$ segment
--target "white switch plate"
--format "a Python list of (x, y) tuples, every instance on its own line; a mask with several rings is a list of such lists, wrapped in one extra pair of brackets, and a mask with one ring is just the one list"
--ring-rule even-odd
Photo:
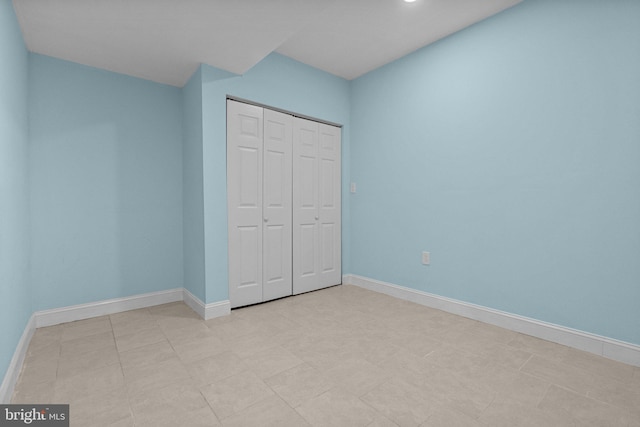
[(350, 184), (350, 192), (352, 193), (356, 193), (356, 183), (352, 182)]
[(430, 265), (430, 252), (422, 252), (422, 264), (426, 265)]

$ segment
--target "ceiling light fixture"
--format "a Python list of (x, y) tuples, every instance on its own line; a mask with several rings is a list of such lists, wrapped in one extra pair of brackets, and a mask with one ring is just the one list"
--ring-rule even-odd
[(404, 0), (404, 2), (408, 3), (412, 3), (416, 1), (417, 0)]

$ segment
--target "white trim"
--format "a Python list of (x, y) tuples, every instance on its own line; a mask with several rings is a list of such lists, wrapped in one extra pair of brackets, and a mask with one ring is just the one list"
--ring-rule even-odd
[(412, 302), (511, 330), (571, 347), (635, 366), (640, 366), (640, 346), (606, 337), (530, 318), (429, 293), (356, 275), (343, 275), (343, 284), (350, 284)]
[(231, 312), (231, 304), (229, 300), (212, 303), (207, 304), (205, 308), (205, 314), (204, 319), (207, 320), (218, 317), (229, 315)]
[(20, 340), (17, 346), (0, 387), (0, 404), (9, 404), (13, 394), (27, 351), (30, 342), (36, 328), (35, 316), (32, 315), (26, 325)]
[(231, 310), (231, 305), (229, 300), (225, 300), (205, 305), (201, 300), (186, 289), (183, 289), (183, 300), (189, 307), (206, 320), (227, 315), (229, 315)]
[(187, 305), (201, 317), (205, 319), (205, 305), (199, 298), (195, 296), (189, 291), (185, 288), (183, 288), (183, 302)]
[(120, 298), (105, 300), (89, 303), (36, 312), (34, 314), (36, 318), (36, 328), (42, 327), (107, 315), (136, 309), (149, 307), (183, 300), (183, 288), (176, 288), (174, 289)]

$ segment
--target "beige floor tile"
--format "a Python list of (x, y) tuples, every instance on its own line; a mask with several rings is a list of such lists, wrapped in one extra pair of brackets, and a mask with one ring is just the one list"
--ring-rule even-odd
[(62, 342), (94, 335), (105, 332), (110, 332), (112, 329), (109, 316), (102, 316), (100, 317), (87, 319), (63, 324), (61, 339)]
[(361, 397), (361, 400), (369, 405), (390, 420), (401, 426), (418, 426), (428, 418), (442, 402), (438, 399), (431, 395), (401, 379), (395, 378), (380, 385), (370, 392)]
[(453, 369), (442, 368), (425, 375), (417, 375), (408, 379), (411, 384), (421, 389), (421, 391), (429, 396), (432, 401), (440, 401), (446, 406), (457, 411), (465, 414), (473, 418), (477, 418), (490, 404), (496, 398), (496, 393), (489, 385), (478, 382), (460, 374)]
[(210, 328), (215, 335), (224, 340), (234, 340), (249, 335), (255, 335), (272, 336), (281, 330), (274, 330), (265, 325), (260, 322), (256, 322), (242, 317), (239, 317), (232, 321), (216, 325)]
[(640, 386), (628, 382), (624, 382), (609, 378), (604, 378), (600, 377), (595, 383), (594, 388), (587, 393), (587, 396), (596, 400), (607, 403), (611, 405), (622, 409), (632, 414), (640, 421)]
[(26, 358), (39, 359), (59, 359), (61, 352), (61, 343), (59, 340), (53, 341), (45, 341), (41, 339), (40, 341), (35, 343), (32, 341), (27, 349)]
[(11, 402), (71, 403), (72, 426), (124, 426), (309, 425), (392, 427), (404, 425), (443, 426), (467, 425), (472, 426), (611, 426), (640, 427), (640, 369), (529, 336), (516, 333), (353, 286), (340, 286), (233, 311), (229, 316), (204, 321), (182, 301), (35, 330)]
[(57, 352), (56, 357), (59, 356), (60, 348), (60, 343), (63, 330), (62, 325), (58, 325), (54, 326), (46, 327), (36, 329), (29, 344), (27, 355), (42, 355), (43, 353), (47, 353), (51, 356)]
[[(133, 415), (132, 415), (128, 417), (109, 424), (104, 426), (105, 427), (141, 427), (136, 425), (134, 420)], [(76, 427), (72, 420), (71, 427)], [(78, 425), (77, 427), (81, 427), (83, 426)]]
[(333, 368), (354, 355), (352, 349), (343, 347), (337, 339), (331, 336), (310, 333), (283, 344), (283, 347), (307, 363), (316, 368), (323, 371)]
[(337, 388), (334, 388), (312, 399), (297, 407), (296, 410), (310, 425), (318, 427), (323, 426), (348, 426), (352, 427), (367, 426), (371, 424), (382, 416), (373, 409), (364, 403), (357, 397)]
[(601, 427), (626, 426), (638, 418), (630, 414), (605, 403), (585, 397), (567, 389), (552, 385), (542, 401), (538, 406), (540, 410), (553, 416), (569, 425), (572, 423), (582, 426), (597, 426)]
[(494, 341), (503, 344), (507, 344), (520, 334), (516, 332), (486, 323), (475, 321), (470, 326), (467, 331), (468, 334), (487, 340)]
[[(118, 320), (115, 320), (112, 314), (112, 327), (115, 337), (117, 338), (121, 336), (130, 334), (159, 327), (159, 326), (154, 317), (147, 311), (140, 312), (136, 311), (131, 312), (124, 312), (126, 313), (130, 313), (129, 316), (116, 318)], [(137, 314), (130, 314), (135, 313)]]
[(246, 371), (204, 387), (200, 390), (216, 415), (221, 420), (230, 417), (269, 397), (274, 396), (274, 392), (256, 375), (252, 372)]
[(374, 337), (362, 336), (354, 339), (354, 354), (359, 357), (373, 364), (378, 365), (383, 362), (392, 358), (399, 352), (404, 349), (400, 346), (387, 341), (380, 341)]
[(316, 369), (307, 364), (302, 364), (295, 367), (265, 379), (265, 383), (271, 387), (281, 398), (294, 408), (307, 401), (333, 388), (336, 385), (330, 381)]
[(363, 359), (348, 359), (325, 371), (325, 377), (330, 381), (336, 384), (349, 393), (357, 396), (361, 396), (370, 391), (388, 379), (389, 375), (384, 372), (377, 366)]
[(223, 420), (223, 426), (228, 427), (245, 427), (249, 426), (272, 427), (303, 427), (309, 425), (299, 414), (277, 396), (271, 396), (249, 407), (237, 414)]
[(72, 354), (59, 360), (57, 374), (59, 378), (66, 378), (84, 372), (100, 369), (107, 366), (120, 363), (119, 355), (114, 347), (105, 347), (107, 348), (89, 351), (82, 353)]
[(261, 378), (267, 378), (284, 371), (304, 363), (303, 361), (284, 348), (279, 346), (276, 346), (250, 356), (243, 359), (248, 368), (255, 373)]
[(196, 384), (203, 386), (216, 382), (248, 370), (247, 366), (234, 352), (225, 352), (202, 359), (185, 365), (191, 377)]
[(527, 405), (518, 403), (501, 401), (495, 401), (479, 416), (478, 421), (481, 426), (496, 427), (565, 427), (574, 425), (573, 420), (562, 417), (552, 413), (545, 412), (532, 405)]
[(19, 380), (24, 386), (29, 386), (47, 382), (54, 381), (57, 379), (58, 358), (47, 358), (36, 355), (32, 355), (25, 358), (22, 371)]
[(11, 401), (12, 404), (22, 404), (45, 403), (67, 403), (65, 402), (56, 402), (54, 399), (55, 385), (55, 381), (49, 381), (47, 382), (39, 383), (36, 385), (18, 382), (14, 391)]
[(424, 357), (420, 357), (416, 353), (402, 349), (390, 358), (378, 365), (384, 372), (391, 376), (395, 376), (401, 378), (413, 377), (417, 374), (428, 374), (440, 369), (440, 367), (430, 362)]
[(467, 415), (446, 407), (442, 407), (438, 408), (435, 408), (433, 412), (421, 426), (422, 427), (481, 427), (481, 424), (476, 420)]
[[(204, 323), (207, 327), (214, 327), (221, 324), (230, 322), (235, 320), (241, 317), (238, 315), (239, 311), (238, 309), (233, 309), (230, 314), (213, 318), (208, 320), (205, 320)], [(273, 302), (269, 302), (270, 305)]]
[(397, 427), (399, 426), (395, 423), (384, 417), (380, 415), (380, 416), (376, 418), (373, 422), (367, 425), (367, 427)]
[(134, 324), (138, 322), (145, 322), (146, 320), (153, 319), (153, 317), (149, 308), (142, 308), (138, 309), (126, 311), (109, 315), (112, 325), (113, 326), (121, 324), (125, 324), (129, 325)]
[(270, 307), (264, 304), (238, 310), (238, 316), (242, 319), (252, 322), (260, 322), (270, 333), (272, 335), (279, 332), (297, 328), (299, 325), (277, 312), (277, 304)]
[(166, 337), (160, 328), (157, 326), (151, 329), (145, 329), (126, 334), (123, 334), (114, 338), (119, 352), (126, 351), (152, 344), (165, 341)]
[(170, 359), (150, 365), (146, 365), (142, 367), (125, 371), (125, 380), (128, 392), (130, 396), (147, 393), (155, 389), (162, 388), (175, 383), (191, 379), (187, 370), (183, 364), (177, 359)]
[(157, 323), (163, 331), (168, 337), (174, 330), (181, 330), (185, 328), (192, 327), (197, 327), (203, 323), (203, 320), (194, 313), (192, 317), (188, 316), (170, 317), (163, 318), (157, 319)]
[(182, 328), (168, 329), (162, 330), (170, 343), (175, 346), (187, 343), (188, 342), (193, 342), (194, 340), (210, 338), (217, 338), (215, 334), (206, 326), (205, 322), (198, 322), (200, 323), (195, 323)]
[(576, 349), (568, 348), (563, 358), (562, 362), (568, 365), (585, 370), (592, 375), (597, 376), (604, 380), (612, 379), (621, 382), (630, 382), (634, 375), (634, 367), (629, 365), (582, 351)]
[(132, 415), (125, 388), (117, 388), (112, 391), (96, 396), (89, 394), (87, 396), (74, 401), (70, 406), (70, 415), (71, 425), (84, 426), (107, 426), (132, 420)]
[(449, 344), (444, 344), (426, 356), (425, 360), (430, 363), (440, 366), (444, 368), (451, 369), (464, 376), (469, 376), (478, 372), (482, 372), (489, 364), (488, 358), (481, 354), (469, 352)]
[(111, 348), (109, 347), (115, 348), (115, 340), (112, 331), (109, 331), (67, 341), (61, 343), (60, 357), (63, 358), (71, 355), (84, 353), (97, 350)]
[(531, 357), (532, 353), (524, 350), (518, 349), (502, 343), (497, 340), (488, 339), (480, 334), (472, 332), (465, 332), (457, 343), (454, 344), (455, 347), (471, 353), (480, 355), (485, 358), (488, 363), (503, 367), (507, 367), (515, 369), (521, 368)]
[(565, 387), (585, 396), (589, 390), (593, 389), (594, 385), (594, 378), (588, 371), (558, 362), (535, 355), (521, 368), (521, 371), (555, 384)]
[(518, 334), (512, 340), (507, 343), (508, 346), (515, 348), (534, 354), (545, 357), (547, 359), (560, 362), (566, 359), (569, 348), (565, 346), (561, 345), (534, 337), (522, 334)]
[(183, 328), (203, 323), (203, 319), (184, 303), (175, 303), (167, 305), (163, 309), (154, 310), (152, 307), (150, 310), (154, 316), (158, 324), (164, 331)]
[(188, 363), (196, 361), (228, 351), (228, 347), (220, 339), (213, 336), (208, 336), (190, 341), (186, 341), (179, 344), (173, 344), (173, 348), (183, 362)]
[(259, 353), (280, 345), (283, 341), (279, 340), (276, 336), (268, 335), (263, 335), (259, 333), (250, 333), (252, 334), (245, 335), (235, 338), (224, 339), (223, 341), (227, 348), (239, 356), (245, 358), (257, 353)]
[(156, 364), (171, 359), (178, 359), (177, 355), (167, 340), (158, 342), (119, 353), (120, 363), (126, 376), (130, 371), (134, 371), (145, 366)]
[(181, 302), (174, 302), (151, 307), (147, 309), (151, 314), (157, 318), (184, 317), (193, 317), (194, 313), (185, 303)]
[(213, 427), (221, 425), (219, 421), (213, 412), (210, 407), (204, 407), (189, 411), (177, 411), (172, 413), (165, 417), (159, 418), (144, 418), (139, 420), (136, 418), (135, 427), (175, 427), (179, 426), (200, 427)]
[(512, 402), (523, 404), (528, 404), (534, 406), (538, 404), (544, 396), (551, 384), (547, 381), (516, 370), (491, 366), (476, 376), (468, 377), (476, 383), (485, 385), (495, 392), (497, 401)]
[(86, 398), (89, 396), (104, 396), (115, 390), (123, 388), (124, 382), (124, 378), (120, 364), (109, 365), (100, 369), (83, 372), (69, 377), (58, 380), (55, 385), (54, 400), (57, 402), (73, 404), (75, 402)]
[(438, 340), (411, 330), (396, 330), (396, 332), (390, 332), (394, 337), (390, 339), (394, 344), (414, 353), (418, 356), (422, 357), (430, 353), (439, 348), (442, 344), (442, 342)]
[(199, 425), (203, 426), (212, 425), (219, 425), (217, 418), (200, 392), (190, 381), (181, 381), (162, 388), (151, 390), (147, 393), (136, 395), (131, 400), (131, 406), (137, 425), (149, 426), (160, 425), (186, 426)]

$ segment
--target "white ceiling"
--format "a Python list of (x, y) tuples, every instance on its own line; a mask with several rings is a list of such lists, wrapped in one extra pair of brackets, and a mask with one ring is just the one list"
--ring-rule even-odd
[(27, 47), (30, 51), (179, 87), (183, 86), (201, 62), (237, 74), (243, 74), (273, 51), (346, 79), (352, 79), (516, 4), (522, 0), (418, 0), (414, 3), (406, 3), (401, 0), (12, 0)]

